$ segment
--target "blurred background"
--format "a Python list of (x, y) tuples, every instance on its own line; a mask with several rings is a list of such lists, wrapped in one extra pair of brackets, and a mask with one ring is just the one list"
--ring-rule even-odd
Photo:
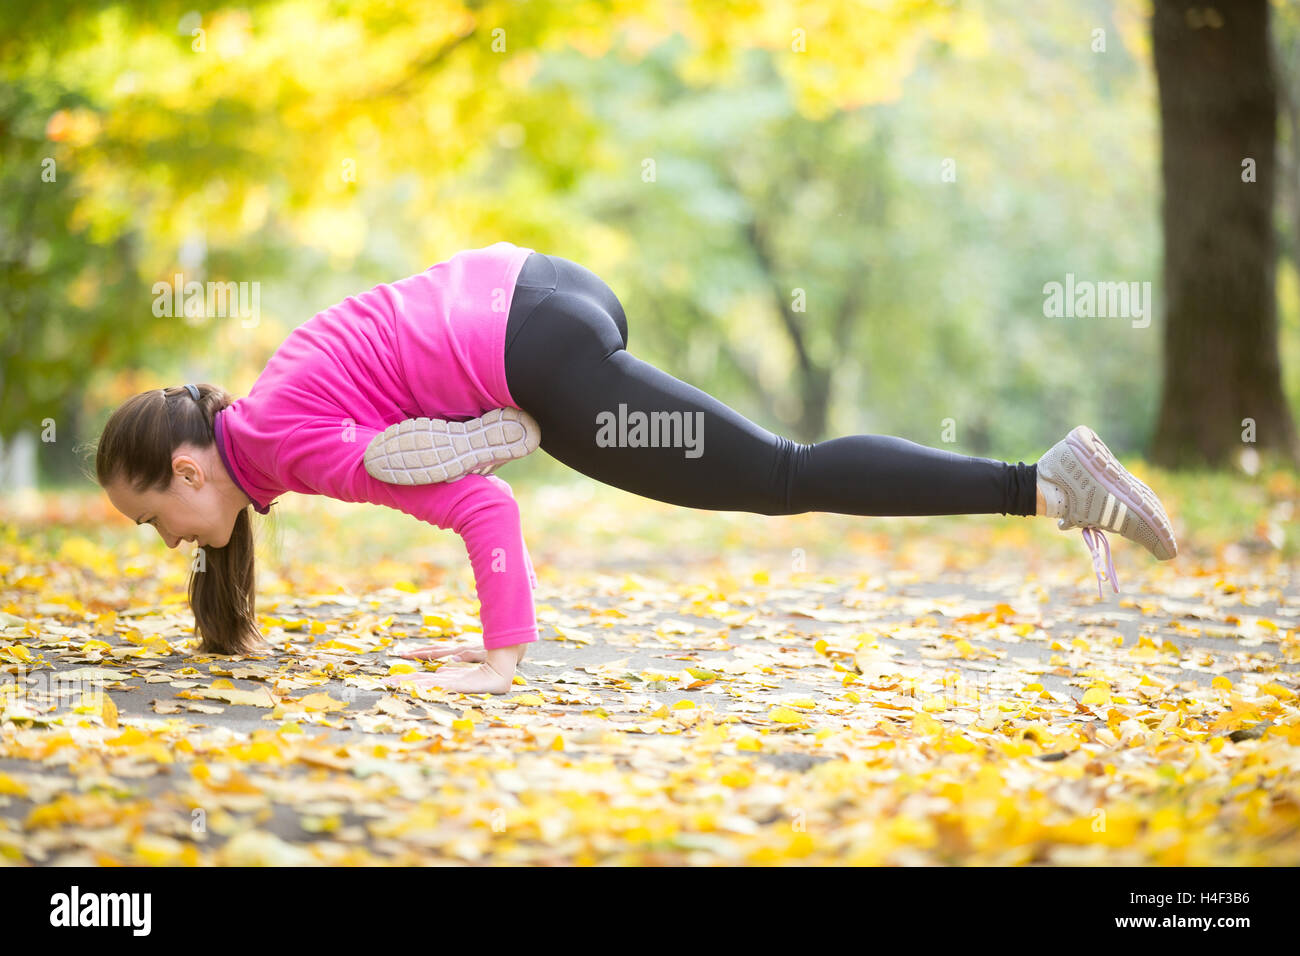
[[(244, 395), (286, 332), (346, 296), (502, 239), (581, 262), (605, 278), (626, 306), (631, 352), (708, 391), (769, 429), (806, 442), (857, 432), (888, 433), (967, 454), (1033, 462), (1074, 424), (1088, 423), (1149, 481), (1172, 495), (1183, 521), (1223, 522), (1224, 540), (1291, 553), (1300, 368), (1300, 3), (1256, 1), (1230, 5), (1142, 0), (1082, 0), (1033, 12), (1010, 0), (883, 2), (636, 2), (632, 0), (435, 2), (61, 3), (0, 7), (0, 342), (0, 469), (9, 521), (120, 520), (86, 475), (87, 449), (117, 403), (146, 388), (203, 380)], [(256, 311), (159, 308), (173, 280), (256, 290)], [(551, 487), (579, 477), (539, 454), (503, 475), (517, 486)], [(1074, 301), (1071, 289), (1118, 282), (1135, 293), (1122, 314)], [(1053, 282), (1076, 307), (1053, 309)]]

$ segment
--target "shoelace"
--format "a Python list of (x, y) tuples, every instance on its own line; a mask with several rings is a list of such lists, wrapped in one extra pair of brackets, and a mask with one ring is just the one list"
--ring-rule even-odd
[[(1118, 595), (1119, 591), (1116, 574), (1108, 542), (1103, 531), (1098, 526), (1082, 527), (1082, 535), (1091, 553), (1094, 569), (1098, 583), (1099, 598), (1103, 597), (1102, 584), (1103, 574), (1110, 582), (1114, 590)], [(1098, 540), (1105, 546), (1107, 567), (1103, 569), (1097, 545)]]

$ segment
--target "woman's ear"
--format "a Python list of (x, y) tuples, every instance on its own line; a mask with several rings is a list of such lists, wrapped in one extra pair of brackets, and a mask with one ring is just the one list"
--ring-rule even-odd
[(194, 457), (188, 454), (180, 454), (173, 458), (173, 473), (176, 478), (185, 482), (196, 490), (202, 487), (207, 478), (200, 464)]

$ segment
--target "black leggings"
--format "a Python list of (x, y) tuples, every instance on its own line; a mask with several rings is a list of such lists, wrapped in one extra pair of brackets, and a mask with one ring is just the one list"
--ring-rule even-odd
[(1036, 510), (1036, 466), (965, 456), (885, 435), (852, 435), (805, 445), (769, 432), (697, 388), (673, 377), (626, 352), (628, 329), (623, 307), (607, 284), (587, 268), (562, 257), (533, 252), (522, 267), (509, 313), (505, 349), (507, 385), (516, 403), (540, 423), (542, 448), (555, 459), (598, 481), (646, 497), (692, 508), (780, 515), (812, 511), (871, 516), (965, 514), (1033, 515)]

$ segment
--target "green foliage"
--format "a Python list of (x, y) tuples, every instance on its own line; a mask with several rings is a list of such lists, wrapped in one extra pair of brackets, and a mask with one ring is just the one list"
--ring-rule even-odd
[[(733, 405), (767, 427), (807, 440), (855, 431), (887, 432), (938, 445), (945, 418), (956, 422), (955, 450), (1030, 461), (1074, 423), (1089, 422), (1120, 452), (1145, 444), (1157, 396), (1161, 315), (1157, 114), (1142, 3), (1096, 0), (1032, 19), (1010, 0), (872, 5), (718, 2), (681, 11), (630, 0), (403, 4), (304, 0), (195, 11), (187, 3), (48, 4), (0, 13), (0, 178), (6, 199), (0, 214), (1, 437), (51, 417), (88, 436), (113, 405), (142, 386), (206, 379), (245, 391), (285, 331), (350, 293), (501, 238), (581, 261), (607, 279), (626, 304), (633, 352)], [(1045, 318), (1043, 286), (1070, 273), (1081, 279), (1153, 282), (1157, 313), (1146, 330), (1118, 318)], [(254, 329), (222, 316), (189, 320), (154, 316), (152, 286), (183, 271), (187, 279), (261, 282), (264, 322)], [(1297, 353), (1296, 295), (1283, 293), (1284, 360)], [(1295, 10), (1278, 5), (1279, 37), (1295, 35)], [(1294, 251), (1296, 222), (1283, 221), (1284, 248)], [(41, 181), (43, 159), (54, 159), (57, 182)]]

